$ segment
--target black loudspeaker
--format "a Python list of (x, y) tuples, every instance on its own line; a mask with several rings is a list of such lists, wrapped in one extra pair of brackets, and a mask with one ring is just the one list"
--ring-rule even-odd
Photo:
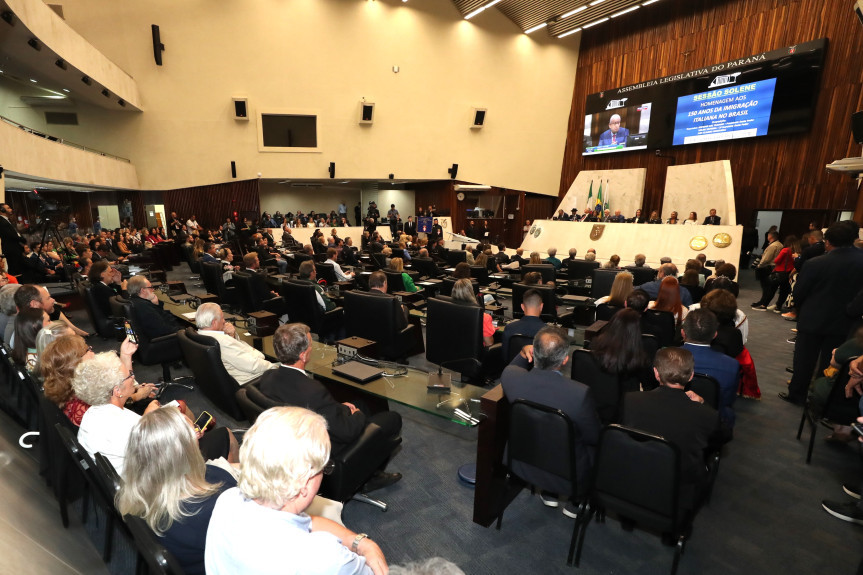
[(151, 25), (153, 45), (154, 57), (156, 64), (160, 66), (162, 65), (162, 56), (161, 52), (165, 50), (165, 46), (161, 43), (160, 38), (160, 33), (159, 26), (154, 24), (155, 25)]
[(854, 139), (858, 144), (863, 144), (863, 110), (855, 113), (851, 115), (852, 125), (852, 131)]
[(335, 176), (335, 162), (330, 162), (328, 170), (330, 178), (333, 179)]
[(451, 179), (456, 179), (458, 170), (458, 164), (453, 163), (451, 168), (446, 171), (450, 174)]
[(240, 120), (248, 120), (247, 98), (233, 98), (234, 114), (234, 118)]
[(373, 124), (374, 107), (374, 103), (363, 102), (361, 105), (361, 111), (360, 124)]
[(235, 161), (231, 161), (231, 174), (232, 178), (236, 178), (237, 176), (236, 165)]
[(473, 127), (480, 127), (484, 125), (484, 122), (486, 113), (486, 109), (476, 109), (475, 112), (475, 116), (473, 124)]

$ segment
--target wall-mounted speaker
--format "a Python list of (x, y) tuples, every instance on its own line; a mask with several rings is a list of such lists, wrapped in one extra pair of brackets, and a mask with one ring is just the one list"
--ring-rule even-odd
[(234, 97), (236, 98), (232, 98), (233, 106), (233, 116), (235, 120), (242, 120), (249, 121), (248, 108), (248, 103), (247, 98), (238, 98)]
[(160, 38), (160, 33), (159, 26), (154, 24), (155, 25), (151, 25), (152, 36), (154, 56), (155, 62), (158, 66), (162, 66), (162, 53), (165, 49), (165, 45), (161, 43)]
[(483, 127), (485, 121), (487, 109), (481, 108), (473, 108), (473, 118), (472, 122), (471, 129), (479, 129)]
[(859, 144), (863, 144), (863, 111), (859, 111), (851, 115), (852, 125), (852, 131), (855, 141)]
[(856, 15), (862, 24), (863, 24), (863, 0), (857, 0), (854, 6), (854, 10)]
[(362, 101), (360, 104), (360, 113), (359, 124), (368, 125), (373, 124), (375, 103)]
[(450, 175), (451, 179), (456, 179), (458, 170), (458, 164), (453, 163), (451, 169), (450, 167), (447, 171)]
[(329, 176), (332, 180), (335, 176), (335, 162), (330, 162), (328, 168)]
[(236, 164), (235, 161), (231, 161), (231, 174), (232, 178), (236, 178), (237, 176)]

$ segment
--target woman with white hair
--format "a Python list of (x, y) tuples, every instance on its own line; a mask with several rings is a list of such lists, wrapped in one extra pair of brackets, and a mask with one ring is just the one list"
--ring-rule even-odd
[(188, 420), (176, 407), (166, 407), (146, 414), (137, 421), (131, 430), (125, 453), (126, 473), (116, 501), (120, 514), (141, 517), (160, 538), (161, 542), (179, 561), (184, 572), (189, 575), (204, 575), (204, 548), (209, 521), (218, 496), (226, 490), (236, 486), (237, 482), (232, 474), (221, 466), (205, 462), (198, 447), (195, 430)]
[(315, 413), (298, 407), (277, 407), (265, 411), (246, 434), (240, 452), (241, 461), (238, 487), (226, 491), (218, 499), (207, 530), (205, 561), (208, 575), (236, 574), (273, 574), (298, 573), (385, 575), (388, 571), (385, 558), (379, 547), (364, 534), (357, 534), (336, 523), (320, 517), (311, 517), (305, 513), (319, 488), (324, 474), (329, 473), (330, 442), (325, 418)]

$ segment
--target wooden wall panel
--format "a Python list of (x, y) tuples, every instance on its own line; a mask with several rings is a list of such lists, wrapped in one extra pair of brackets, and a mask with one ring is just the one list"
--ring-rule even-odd
[(213, 228), (219, 226), (235, 211), (242, 217), (245, 212), (256, 213), (259, 217), (260, 209), (257, 179), (241, 181), (164, 191), (162, 195), (167, 215), (175, 210), (184, 222), (194, 213), (198, 222), (207, 228)]
[[(857, 202), (857, 185), (846, 176), (825, 172), (824, 165), (837, 159), (860, 154), (860, 147), (853, 142), (850, 130), (850, 113), (863, 109), (863, 61), (858, 50), (863, 41), (863, 28), (852, 12), (850, 2), (826, 0), (667, 0), (661, 8), (640, 10), (635, 17), (623, 17), (583, 32), (559, 192), (562, 199), (580, 169), (619, 169), (645, 167), (647, 171), (643, 210), (660, 209), (666, 169), (670, 162), (684, 164), (727, 159), (731, 162), (737, 208), (737, 221), (745, 224), (758, 209), (792, 209), (853, 210)], [(712, 143), (662, 150), (663, 158), (649, 151), (582, 158), (581, 147), (585, 100), (589, 94), (702, 67), (823, 37), (830, 39), (811, 131), (797, 135), (743, 140), (731, 143)]]

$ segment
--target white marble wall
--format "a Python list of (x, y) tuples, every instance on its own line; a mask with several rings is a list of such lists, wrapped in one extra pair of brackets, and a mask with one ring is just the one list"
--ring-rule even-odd
[(668, 167), (662, 209), (663, 220), (667, 219), (672, 211), (677, 211), (681, 221), (688, 217), (689, 212), (696, 211), (699, 222), (703, 222), (710, 209), (716, 209), (723, 224), (736, 225), (736, 211), (730, 161), (718, 161)]
[(582, 170), (577, 176), (564, 198), (555, 210), (554, 214), (549, 214), (549, 219), (562, 208), (568, 215), (572, 208), (577, 208), (579, 215), (584, 213), (588, 203), (587, 199), (592, 181), (593, 185), (593, 192), (590, 209), (596, 205), (600, 182), (603, 189), (603, 202), (608, 201), (610, 209), (612, 213), (619, 209), (623, 215), (629, 218), (633, 217), (636, 209), (640, 208), (642, 204), (646, 172), (645, 168), (617, 170)]

